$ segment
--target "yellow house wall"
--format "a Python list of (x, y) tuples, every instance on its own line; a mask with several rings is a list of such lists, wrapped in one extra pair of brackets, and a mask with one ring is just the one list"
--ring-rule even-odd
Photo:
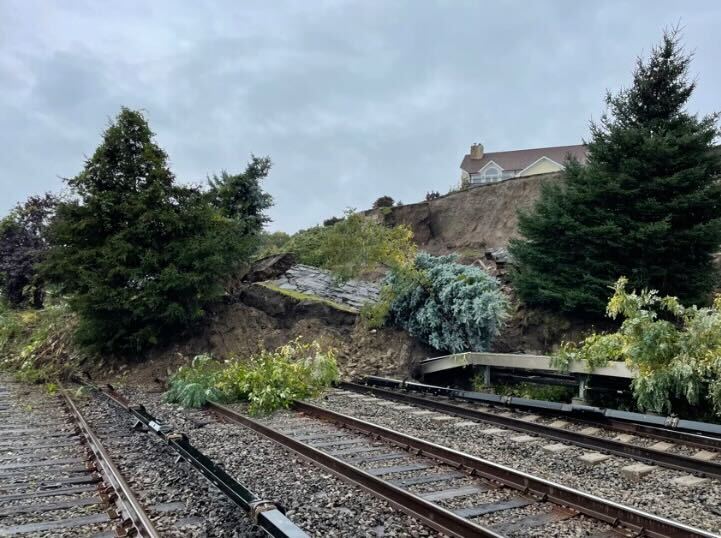
[(550, 173), (558, 171), (563, 168), (548, 160), (545, 159), (538, 162), (523, 172), (522, 176), (527, 176), (541, 174)]

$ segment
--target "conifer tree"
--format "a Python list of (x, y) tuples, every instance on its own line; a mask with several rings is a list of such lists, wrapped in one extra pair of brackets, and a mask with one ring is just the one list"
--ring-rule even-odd
[(511, 243), (511, 251), (518, 265), (513, 278), (516, 290), (527, 304), (598, 315), (604, 312), (611, 285), (621, 276), (626, 276), (633, 287), (658, 289), (662, 294), (678, 296), (687, 303), (705, 302), (714, 284), (716, 276), (711, 257), (721, 243), (721, 157), (714, 143), (718, 134), (716, 113), (700, 118), (685, 109), (696, 83), (688, 79), (692, 55), (682, 50), (677, 29), (664, 33), (661, 43), (653, 48), (648, 60), (638, 59), (631, 87), (606, 97), (607, 111), (598, 124), (592, 123), (587, 165), (569, 162), (561, 184), (545, 186), (534, 210), (519, 215), (519, 228), (522, 238)]
[[(223, 294), (222, 282), (251, 250), (249, 237), (260, 232), (265, 207), (254, 206), (253, 214), (226, 216), (209, 202), (208, 193), (197, 188), (177, 185), (167, 163), (167, 154), (153, 141), (153, 135), (142, 113), (124, 108), (104, 133), (103, 140), (80, 174), (66, 181), (75, 199), (59, 205), (50, 233), (51, 247), (42, 271), (67, 297), (71, 307), (80, 316), (79, 341), (105, 351), (138, 352), (191, 325), (203, 316), (205, 305)], [(254, 228), (239, 224), (243, 216), (261, 223)]]

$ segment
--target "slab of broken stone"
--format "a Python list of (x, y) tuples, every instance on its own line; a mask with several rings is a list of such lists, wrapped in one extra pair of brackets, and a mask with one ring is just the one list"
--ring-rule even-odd
[(273, 284), (283, 289), (299, 292), (323, 298), (358, 309), (368, 302), (378, 302), (380, 287), (373, 283), (355, 280), (340, 282), (336, 280), (331, 272), (301, 264), (296, 264), (273, 280)]
[(259, 282), (269, 280), (277, 277), (283, 274), (296, 264), (296, 258), (294, 254), (290, 253), (280, 253), (262, 258), (254, 262), (244, 277), (244, 280), (250, 282)]

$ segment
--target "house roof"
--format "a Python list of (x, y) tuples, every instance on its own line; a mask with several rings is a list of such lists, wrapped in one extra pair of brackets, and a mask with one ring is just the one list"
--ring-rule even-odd
[(482, 159), (471, 159), (470, 154), (466, 154), (463, 159), (460, 167), (470, 174), (478, 172), (482, 168), (491, 161), (493, 161), (505, 170), (513, 170), (518, 171), (522, 170), (544, 156), (549, 158), (561, 164), (565, 161), (568, 155), (574, 156), (579, 162), (586, 163), (587, 147), (582, 144), (576, 145), (529, 149), (499, 152), (488, 152), (484, 154)]

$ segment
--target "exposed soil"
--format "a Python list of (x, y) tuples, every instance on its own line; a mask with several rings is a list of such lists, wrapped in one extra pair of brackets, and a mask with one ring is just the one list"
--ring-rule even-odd
[(479, 253), (488, 248), (505, 247), (511, 239), (517, 236), (517, 210), (530, 208), (540, 196), (541, 187), (544, 183), (558, 181), (561, 174), (553, 173), (511, 179), (452, 193), (433, 200), (389, 208), (378, 209), (365, 212), (390, 225), (406, 224), (414, 232), (414, 240), (420, 248), (436, 255), (452, 253)]
[(220, 305), (209, 315), (206, 324), (193, 336), (180, 340), (172, 345), (155, 351), (141, 361), (114, 363), (109, 379), (121, 379), (147, 387), (155, 384), (160, 391), (170, 374), (180, 366), (189, 363), (196, 354), (209, 353), (220, 359), (249, 357), (263, 349), (274, 349), (299, 336), (307, 341), (315, 339), (336, 349), (342, 377), (353, 377), (359, 375), (407, 375), (421, 359), (439, 354), (401, 331), (387, 328), (372, 330), (367, 329), (356, 315), (321, 303), (298, 300), (257, 285), (244, 287), (228, 304)]

